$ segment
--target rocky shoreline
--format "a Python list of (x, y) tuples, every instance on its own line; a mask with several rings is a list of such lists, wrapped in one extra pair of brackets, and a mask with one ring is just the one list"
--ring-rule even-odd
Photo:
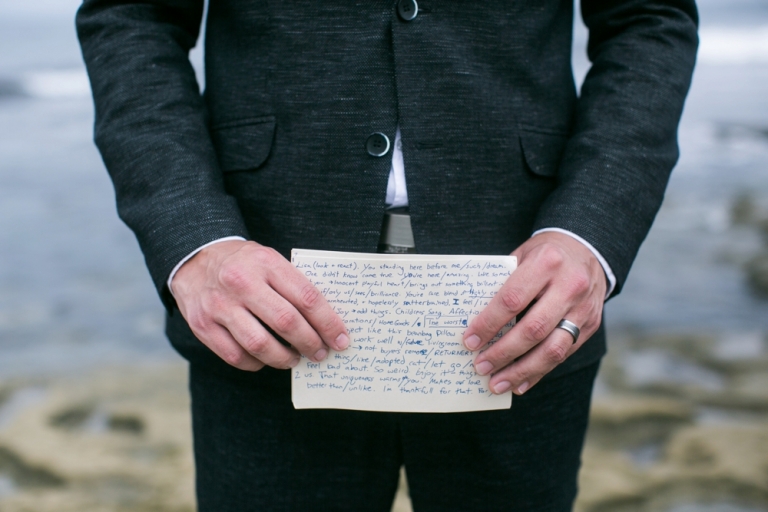
[[(768, 341), (764, 333), (750, 332), (709, 336), (685, 334), (666, 335), (613, 334), (610, 353), (603, 362), (595, 393), (576, 512), (673, 512), (720, 511), (749, 512), (768, 511)], [(4, 512), (189, 512), (194, 511), (192, 458), (185, 365), (179, 363), (153, 366), (113, 368), (57, 380), (20, 380), (0, 382), (0, 509)], [(409, 511), (406, 485), (399, 492), (392, 511)]]
[(743, 268), (750, 288), (754, 294), (762, 298), (768, 298), (768, 213), (751, 194), (742, 194), (733, 201), (731, 207), (730, 218), (732, 226), (740, 226), (757, 232), (762, 240), (762, 247), (743, 262)]
[(697, 335), (613, 336), (610, 354), (603, 362), (593, 404), (577, 508), (578, 512), (730, 511), (768, 511), (768, 343), (764, 333), (749, 332), (712, 336)]

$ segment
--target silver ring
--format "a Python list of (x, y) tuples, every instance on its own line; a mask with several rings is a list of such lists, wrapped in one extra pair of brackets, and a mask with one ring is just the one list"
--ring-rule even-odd
[(578, 326), (571, 322), (565, 319), (563, 319), (558, 323), (557, 327), (566, 331), (573, 337), (573, 344), (576, 343), (580, 334), (580, 330)]

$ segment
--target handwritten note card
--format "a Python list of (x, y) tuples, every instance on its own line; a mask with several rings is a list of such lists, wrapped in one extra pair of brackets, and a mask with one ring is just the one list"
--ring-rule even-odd
[[(492, 395), (488, 388), (489, 376), (481, 377), (474, 371), (473, 360), (477, 356), (462, 345), (463, 334), (470, 321), (485, 307), (516, 267), (516, 258), (509, 256), (403, 255), (334, 252), (293, 249), (292, 262), (320, 291), (344, 321), (352, 339), (349, 348), (341, 353), (332, 352), (323, 362), (315, 363), (305, 357), (292, 372), (292, 397), (295, 408), (325, 408), (404, 412), (450, 412), (503, 409), (511, 406), (511, 393)], [(511, 322), (496, 336), (495, 341), (512, 326)]]

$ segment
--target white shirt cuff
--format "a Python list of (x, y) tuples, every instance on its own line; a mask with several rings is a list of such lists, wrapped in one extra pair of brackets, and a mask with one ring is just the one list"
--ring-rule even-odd
[(606, 295), (606, 299), (609, 297), (615, 288), (617, 280), (610, 266), (603, 256), (589, 243), (581, 237), (567, 230), (559, 228), (545, 228), (535, 231), (532, 236), (545, 232), (555, 232), (567, 235), (583, 244), (596, 258), (602, 267), (606, 276), (609, 285)]
[(172, 270), (167, 281), (167, 286), (172, 296), (173, 296), (173, 290), (171, 286), (172, 281), (178, 271), (185, 263), (202, 250), (212, 245), (220, 242), (236, 240), (245, 241), (245, 238), (238, 236), (230, 236), (218, 239), (205, 244), (197, 248), (181, 260)]

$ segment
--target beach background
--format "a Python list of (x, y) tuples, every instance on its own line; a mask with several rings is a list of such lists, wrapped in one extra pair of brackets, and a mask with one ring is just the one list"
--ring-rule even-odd
[[(116, 216), (112, 188), (92, 140), (93, 106), (72, 23), (79, 0), (0, 0), (0, 512), (51, 511), (189, 512), (195, 509), (185, 365), (167, 344), (162, 332), (162, 307), (155, 294), (134, 237)], [(637, 259), (623, 293), (606, 305), (610, 347), (597, 383), (577, 505), (578, 512), (768, 512), (768, 3), (763, 0), (700, 0), (701, 42), (698, 65), (680, 129), (681, 156), (656, 223)], [(589, 66), (585, 54), (586, 32), (576, 20), (573, 73), (580, 82)], [(410, 510), (404, 484), (393, 507), (399, 511)], [(191, 56), (199, 70), (202, 59), (199, 47)]]

